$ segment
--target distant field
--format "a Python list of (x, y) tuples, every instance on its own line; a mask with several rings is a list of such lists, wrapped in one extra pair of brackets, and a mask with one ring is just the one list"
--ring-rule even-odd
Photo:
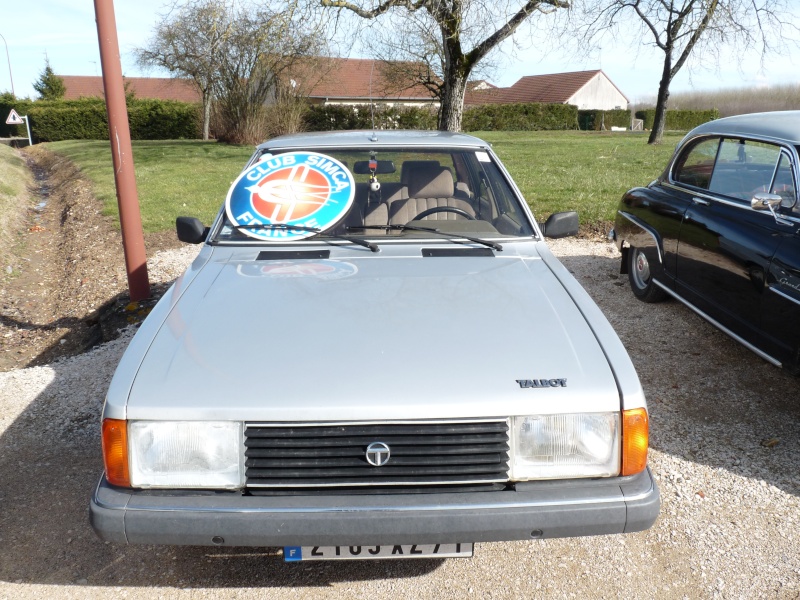
[[(556, 211), (578, 210), (583, 227), (601, 231), (612, 221), (619, 198), (626, 189), (651, 182), (663, 169), (681, 135), (668, 133), (662, 146), (647, 146), (646, 135), (618, 132), (477, 132), (477, 136), (489, 141), (512, 175), (539, 220)], [(144, 230), (150, 232), (173, 229), (175, 217), (181, 215), (196, 216), (209, 224), (224, 200), (228, 188), (252, 153), (253, 148), (196, 141), (140, 141), (133, 144), (138, 189)], [(47, 144), (48, 148), (73, 160), (94, 184), (96, 194), (104, 203), (106, 215), (118, 216), (109, 144), (103, 141), (66, 141)]]
[(781, 84), (764, 88), (757, 86), (731, 88), (716, 90), (690, 91), (670, 93), (668, 108), (673, 109), (691, 109), (704, 110), (714, 108), (718, 109), (721, 117), (747, 113), (789, 110), (796, 110), (800, 105), (800, 84), (794, 83)]

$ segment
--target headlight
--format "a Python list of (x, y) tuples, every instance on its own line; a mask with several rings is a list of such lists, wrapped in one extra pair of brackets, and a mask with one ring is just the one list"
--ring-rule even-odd
[(551, 479), (616, 476), (620, 471), (619, 447), (620, 418), (618, 412), (604, 413), (520, 416), (512, 418), (512, 436), (513, 454), (511, 476), (512, 480)]
[(146, 488), (204, 488), (227, 489), (241, 488), (243, 484), (243, 438), (241, 422), (191, 422), (130, 421), (128, 425), (128, 436), (131, 486)]

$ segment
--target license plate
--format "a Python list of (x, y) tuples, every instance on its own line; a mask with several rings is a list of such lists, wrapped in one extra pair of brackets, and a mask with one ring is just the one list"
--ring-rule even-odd
[(468, 558), (473, 556), (473, 543), (452, 543), (450, 544), (398, 545), (359, 546), (308, 546), (304, 547), (292, 546), (284, 547), (283, 552), (285, 562), (319, 560), (354, 560), (377, 559), (438, 558), (463, 557)]

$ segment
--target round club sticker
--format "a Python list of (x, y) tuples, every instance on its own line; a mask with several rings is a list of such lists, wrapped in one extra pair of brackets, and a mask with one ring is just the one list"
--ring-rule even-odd
[[(240, 175), (232, 185), (226, 198), (226, 214), (233, 225), (286, 225), (287, 227), (257, 227), (240, 229), (248, 236), (269, 242), (282, 242), (303, 239), (332, 227), (347, 213), (353, 203), (355, 184), (352, 174), (343, 164), (334, 158), (314, 152), (290, 152), (267, 157), (254, 165)], [(311, 231), (302, 229), (307, 226)]]

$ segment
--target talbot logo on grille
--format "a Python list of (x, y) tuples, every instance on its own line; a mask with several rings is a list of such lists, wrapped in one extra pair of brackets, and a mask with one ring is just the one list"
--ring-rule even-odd
[(366, 459), (371, 466), (379, 467), (384, 465), (389, 461), (390, 455), (390, 449), (388, 445), (382, 442), (373, 442), (366, 448)]

